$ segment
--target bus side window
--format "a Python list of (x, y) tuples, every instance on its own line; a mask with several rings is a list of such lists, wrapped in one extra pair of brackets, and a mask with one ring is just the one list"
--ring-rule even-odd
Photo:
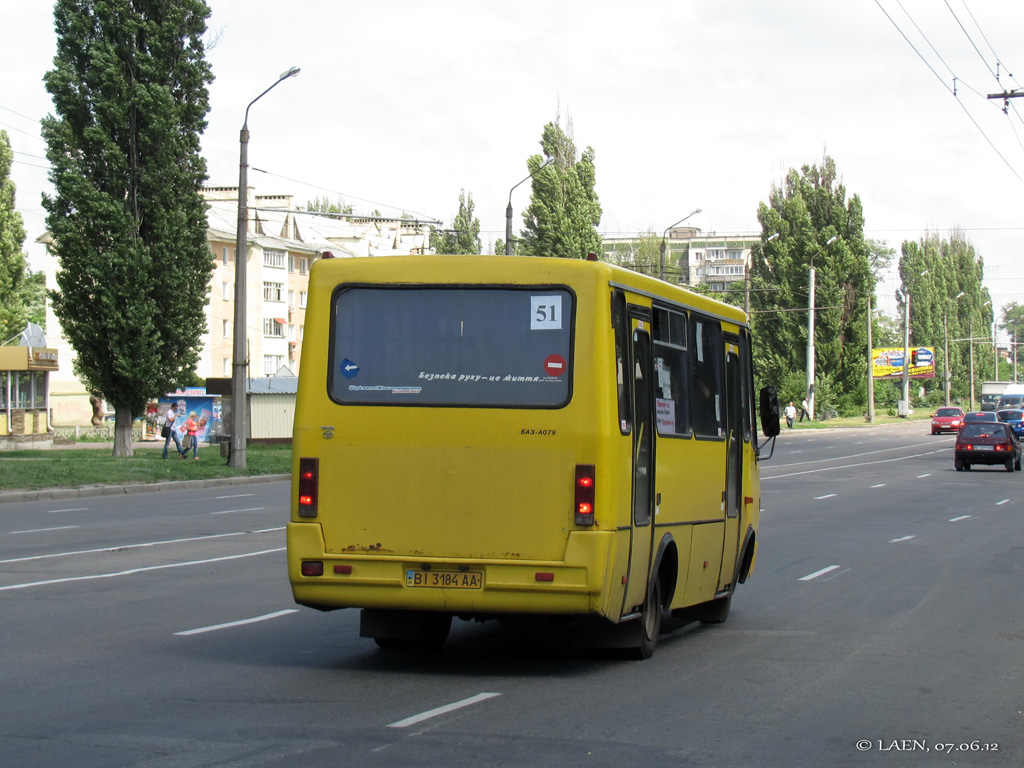
[(723, 412), (724, 404), (721, 371), (721, 327), (719, 323), (695, 315), (691, 318), (693, 331), (693, 370), (691, 396), (693, 427), (695, 435), (717, 437), (723, 437)]
[(618, 290), (613, 293), (611, 301), (611, 311), (615, 348), (618, 413), (620, 432), (624, 435), (629, 434), (631, 430), (631, 377), (627, 376), (628, 363), (629, 322), (624, 292)]
[(687, 335), (686, 331), (687, 317), (683, 313), (656, 307), (653, 314), (654, 358), (655, 379), (654, 384), (659, 435), (685, 435), (690, 433), (690, 411), (688, 399), (688, 380)]
[(749, 331), (741, 330), (740, 348), (742, 405), (743, 417), (743, 441), (750, 443), (756, 430), (756, 424), (754, 412), (752, 361), (751, 341)]

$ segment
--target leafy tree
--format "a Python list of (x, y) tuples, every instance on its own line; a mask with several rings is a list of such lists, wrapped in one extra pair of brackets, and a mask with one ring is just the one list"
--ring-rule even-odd
[[(848, 200), (833, 159), (825, 156), (820, 166), (804, 166), (800, 172), (790, 169), (781, 187), (772, 186), (768, 204), (761, 203), (758, 212), (764, 246), (753, 251), (751, 263), (751, 303), (755, 331), (761, 342), (755, 345), (755, 360), (759, 379), (765, 383), (781, 382), (791, 370), (806, 371), (807, 323), (810, 267), (816, 268), (815, 319), (816, 379), (828, 384), (815, 399), (817, 410), (831, 409), (843, 414), (860, 412), (866, 400), (867, 366), (867, 297), (873, 293), (877, 281), (872, 272), (872, 248), (863, 236), (864, 216), (859, 195)], [(774, 232), (780, 236), (767, 243)]]
[(27, 321), (45, 327), (45, 303), (46, 295), (45, 272), (33, 272), (27, 271), (23, 284), (23, 293), (27, 314)]
[(331, 201), (326, 195), (322, 198), (318, 196), (306, 204), (306, 210), (319, 213), (338, 214), (353, 214), (353, 206), (345, 204), (342, 198), (338, 197), (337, 201)]
[(206, 327), (204, 308), (213, 259), (206, 242), (206, 211), (200, 192), (207, 173), (199, 144), (209, 106), (207, 86), (213, 79), (202, 44), (210, 9), (202, 0), (56, 0), (54, 11), (58, 45), (53, 68), (43, 79), (57, 111), (42, 122), (55, 195), (43, 198), (60, 270), (51, 300), (65, 335), (77, 353), (75, 371), (89, 389), (101, 391), (116, 412), (114, 456), (132, 456), (131, 427), (147, 400), (191, 380)]
[(23, 331), (30, 315), (26, 302), (26, 292), (29, 287), (26, 283), (26, 256), (22, 249), (26, 235), (21, 216), (15, 209), (15, 184), (9, 179), (13, 155), (7, 131), (0, 130), (0, 345)]
[(1011, 373), (1016, 373), (1017, 358), (1019, 345), (1024, 341), (1024, 307), (1016, 302), (1011, 302), (1003, 307), (1003, 320), (1000, 327), (1009, 334), (1009, 338), (1011, 345), (1011, 361), (1014, 366)]
[[(927, 232), (918, 242), (906, 241), (902, 244), (899, 271), (903, 290), (897, 291), (898, 319), (901, 333), (898, 345), (902, 344), (907, 294), (910, 299), (910, 345), (915, 346), (930, 346), (936, 349), (937, 378), (915, 381), (915, 387), (924, 387), (927, 393), (942, 392), (945, 362), (948, 357), (952, 398), (965, 401), (970, 396), (970, 348), (979, 346), (968, 339), (986, 339), (990, 334), (994, 316), (989, 292), (983, 287), (984, 265), (962, 233), (954, 232), (948, 240)], [(980, 367), (976, 360), (975, 378), (985, 378)]]
[(660, 235), (649, 229), (628, 241), (615, 243), (612, 253), (602, 259), (617, 265), (651, 276), (656, 276), (660, 268), (660, 248), (661, 240)]
[(479, 237), (480, 227), (479, 219), (474, 216), (475, 205), (471, 194), (461, 190), (459, 198), (459, 210), (453, 221), (452, 230), (437, 230), (432, 228), (430, 236), (430, 246), (437, 254), (462, 254), (473, 255), (482, 253), (481, 241)]
[(602, 239), (596, 228), (600, 222), (602, 210), (595, 190), (596, 178), (593, 149), (589, 147), (578, 158), (570, 119), (568, 132), (562, 129), (557, 121), (546, 125), (540, 143), (545, 156), (554, 160), (541, 169), (544, 159), (538, 154), (527, 160), (528, 170), (533, 174), (531, 203), (523, 214), (525, 227), (520, 251), (526, 255), (584, 259), (589, 252), (601, 253)]

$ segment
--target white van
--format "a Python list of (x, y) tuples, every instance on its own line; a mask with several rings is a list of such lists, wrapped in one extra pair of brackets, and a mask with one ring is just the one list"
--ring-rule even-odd
[(1008, 384), (998, 402), (996, 410), (1000, 410), (1009, 408), (1018, 409), (1024, 407), (1024, 384)]

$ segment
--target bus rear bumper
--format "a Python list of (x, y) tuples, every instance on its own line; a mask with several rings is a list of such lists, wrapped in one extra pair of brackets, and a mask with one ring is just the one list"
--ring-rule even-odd
[(527, 614), (606, 615), (607, 586), (604, 580), (614, 545), (614, 533), (598, 531), (570, 532), (563, 561), (457, 558), (433, 556), (409, 556), (375, 553), (327, 553), (319, 523), (293, 522), (287, 525), (288, 568), (293, 595), (298, 604), (324, 610), (348, 607), (440, 611), (465, 616), (496, 614)]

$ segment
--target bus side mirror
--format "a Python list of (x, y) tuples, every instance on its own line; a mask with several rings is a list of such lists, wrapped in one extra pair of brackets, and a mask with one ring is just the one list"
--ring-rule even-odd
[(773, 386), (767, 386), (762, 388), (759, 395), (760, 417), (763, 435), (767, 437), (776, 437), (780, 432), (780, 418), (777, 391)]

